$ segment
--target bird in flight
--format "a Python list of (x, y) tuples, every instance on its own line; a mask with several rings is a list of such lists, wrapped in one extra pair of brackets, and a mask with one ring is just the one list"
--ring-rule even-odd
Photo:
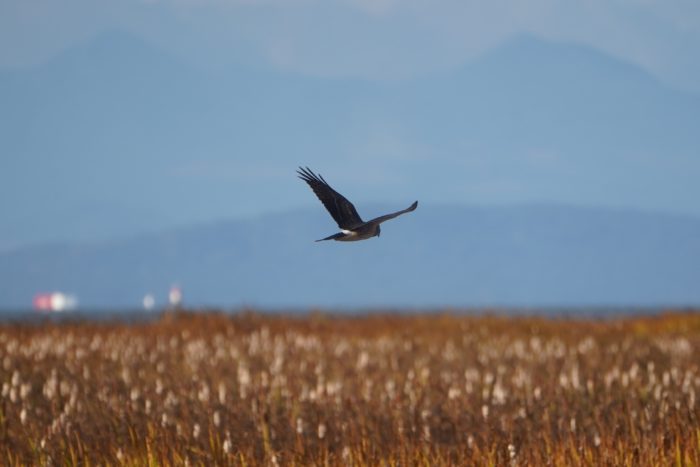
[(317, 241), (333, 240), (340, 241), (355, 241), (368, 239), (380, 235), (380, 224), (408, 212), (414, 211), (419, 203), (416, 201), (406, 209), (378, 217), (366, 222), (361, 219), (353, 204), (331, 187), (320, 174), (316, 174), (308, 168), (299, 167), (298, 176), (308, 184), (336, 222), (342, 231)]

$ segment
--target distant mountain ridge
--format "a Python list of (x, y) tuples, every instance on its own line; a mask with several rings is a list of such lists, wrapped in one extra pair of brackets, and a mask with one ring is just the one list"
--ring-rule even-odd
[(240, 66), (212, 71), (193, 69), (155, 47), (117, 31), (70, 50), (47, 65), (24, 71), (0, 71), (0, 251), (11, 246), (65, 239), (98, 240), (215, 219), (310, 205), (308, 194), (292, 176), (297, 164), (310, 165), (337, 185), (362, 187), (352, 201), (420, 199), (438, 204), (538, 202), (635, 207), (700, 214), (698, 210), (700, 166), (699, 97), (665, 87), (640, 70), (591, 49), (522, 36), (457, 69), (392, 83), (344, 79), (324, 79)]
[[(700, 304), (700, 219), (636, 211), (544, 205), (490, 207), (433, 205), (428, 202), (411, 214), (386, 224), (381, 237), (351, 245), (334, 242), (314, 243), (315, 239), (334, 232), (337, 228), (323, 209), (293, 211), (243, 220), (223, 221), (106, 242), (44, 245), (0, 253), (0, 309), (28, 308), (35, 292), (59, 290), (76, 294), (84, 308), (138, 308), (145, 293), (153, 293), (162, 305), (168, 289), (174, 282), (182, 286), (187, 305), (298, 307), (318, 306), (329, 307), (522, 306), (634, 306), (696, 305)], [(363, 206), (367, 218), (385, 210), (388, 206)]]

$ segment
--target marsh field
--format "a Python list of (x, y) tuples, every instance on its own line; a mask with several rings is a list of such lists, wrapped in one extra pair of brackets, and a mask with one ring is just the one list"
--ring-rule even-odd
[(0, 324), (0, 462), (7, 465), (169, 465), (667, 465), (690, 466), (700, 463), (700, 312), (666, 312), (659, 315), (602, 319), (523, 317), (451, 313), (338, 315), (320, 313), (273, 315), (251, 312), (232, 314), (194, 312), (165, 313), (153, 321), (131, 323), (78, 321)]

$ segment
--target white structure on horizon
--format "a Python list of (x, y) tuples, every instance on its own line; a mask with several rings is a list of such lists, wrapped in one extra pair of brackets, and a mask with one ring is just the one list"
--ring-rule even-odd
[(170, 306), (174, 308), (180, 307), (182, 303), (182, 293), (181, 288), (177, 285), (173, 285), (170, 289), (168, 297)]
[(149, 311), (153, 309), (155, 305), (155, 298), (153, 294), (151, 293), (147, 293), (143, 298), (142, 303), (145, 310)]

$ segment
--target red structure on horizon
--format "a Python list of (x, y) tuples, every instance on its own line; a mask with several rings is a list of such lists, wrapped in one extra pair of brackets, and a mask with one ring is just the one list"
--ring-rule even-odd
[(59, 312), (71, 310), (77, 308), (77, 300), (75, 296), (58, 292), (52, 292), (50, 293), (39, 293), (34, 296), (33, 301), (33, 306), (34, 310), (42, 312)]

